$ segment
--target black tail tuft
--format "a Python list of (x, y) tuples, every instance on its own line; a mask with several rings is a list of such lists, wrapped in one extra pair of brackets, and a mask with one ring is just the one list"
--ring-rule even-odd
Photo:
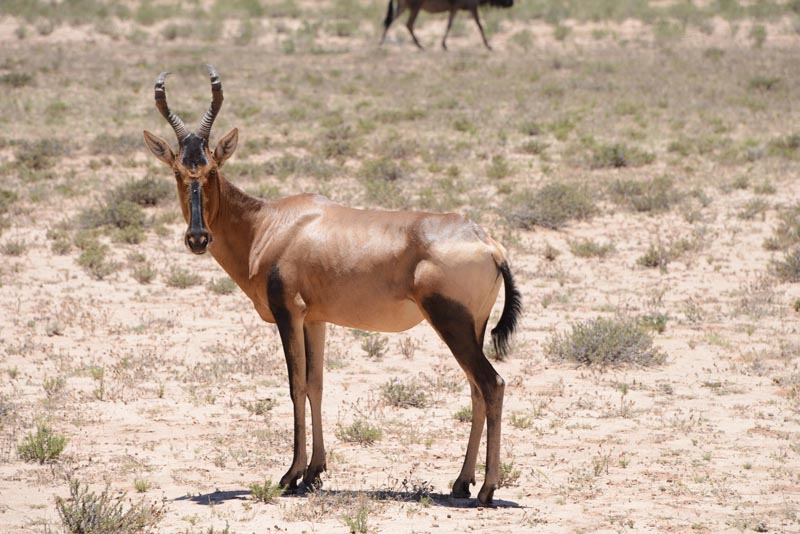
[(507, 354), (509, 347), (509, 339), (511, 335), (516, 329), (518, 320), (522, 310), (522, 297), (514, 282), (508, 263), (504, 262), (499, 268), (504, 281), (505, 295), (505, 304), (500, 318), (497, 324), (491, 331), (492, 339), (495, 351), (500, 356)]
[(513, 0), (488, 0), (490, 5), (494, 7), (505, 8), (511, 8), (513, 5)]
[(388, 8), (386, 17), (384, 21), (384, 27), (387, 28), (390, 26), (394, 19), (394, 11), (393, 4), (394, 0), (389, 0)]

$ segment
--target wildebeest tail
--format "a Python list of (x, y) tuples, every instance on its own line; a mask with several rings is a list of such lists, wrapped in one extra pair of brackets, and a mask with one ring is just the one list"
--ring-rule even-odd
[(495, 351), (500, 356), (507, 354), (509, 347), (509, 340), (512, 333), (516, 330), (517, 324), (522, 308), (522, 296), (516, 286), (508, 264), (505, 260), (498, 268), (503, 277), (505, 293), (505, 302), (501, 316), (496, 326), (492, 329), (491, 334)]
[(386, 17), (384, 21), (384, 27), (387, 28), (390, 26), (394, 19), (394, 6), (393, 4), (394, 0), (389, 0), (387, 13)]

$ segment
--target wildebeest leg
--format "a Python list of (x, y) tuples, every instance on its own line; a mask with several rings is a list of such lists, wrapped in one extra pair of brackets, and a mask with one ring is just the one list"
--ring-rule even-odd
[(323, 393), (323, 359), (325, 339), (326, 323), (306, 323), (304, 327), (304, 333), (307, 379), (307, 396), (311, 407), (312, 429), (312, 438), (313, 446), (311, 459), (302, 482), (309, 487), (321, 487), (320, 475), (326, 468), (326, 457), (324, 445), (322, 427), (321, 408)]
[[(401, 1), (397, 5), (397, 11), (392, 14), (391, 20), (387, 19), (388, 23), (385, 26), (380, 43), (381, 46), (386, 38), (388, 31), (392, 24), (394, 20), (397, 20), (404, 11), (406, 7), (405, 2)], [(390, 4), (390, 10), (391, 8), (391, 2)]]
[(424, 50), (424, 48), (419, 42), (417, 38), (414, 33), (413, 28), (416, 18), (419, 12), (420, 8), (419, 6), (413, 6), (409, 8), (410, 10), (410, 14), (406, 25), (410, 33), (415, 44), (420, 50)]
[(447, 51), (446, 41), (454, 19), (456, 14), (456, 9), (451, 9), (449, 13), (449, 17), (447, 26), (446, 31), (441, 44), (443, 49)]
[(303, 329), (303, 316), (292, 304), (285, 293), (283, 282), (276, 267), (269, 275), (267, 292), (270, 310), (276, 321), (283, 347), (288, 370), (290, 394), (293, 405), (294, 427), (294, 436), (293, 459), (290, 468), (281, 478), (279, 484), (291, 493), (297, 490), (297, 479), (303, 476), (307, 464), (305, 418), (305, 406), (307, 394), (305, 344)]
[(473, 6), (470, 11), (478, 27), (484, 43), (488, 50), (492, 50), (492, 49), (488, 42), (484, 32), (483, 28), (479, 19), (478, 8)]
[(475, 459), (470, 455), (476, 455), (483, 427), (482, 421), (481, 402), (476, 402), (475, 394), (477, 390), (485, 407), (487, 430), (486, 474), (484, 483), (478, 494), (479, 501), (483, 504), (491, 504), (494, 492), (500, 483), (499, 466), (502, 408), (505, 384), (483, 353), (481, 344), (476, 336), (475, 319), (468, 308), (458, 302), (439, 295), (433, 295), (422, 300), (422, 310), (428, 320), (448, 346), (467, 376), (472, 388), (473, 404), (473, 422), (464, 464), (462, 471), (453, 488), (453, 496), (462, 496), (473, 478)]

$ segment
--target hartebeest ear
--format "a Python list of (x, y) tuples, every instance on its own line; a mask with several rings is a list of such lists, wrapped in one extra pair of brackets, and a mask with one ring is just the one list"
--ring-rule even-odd
[(144, 139), (147, 146), (154, 155), (168, 166), (172, 167), (175, 157), (173, 152), (168, 143), (163, 139), (147, 131), (143, 131)]
[(222, 166), (225, 161), (234, 153), (238, 142), (238, 128), (234, 128), (219, 140), (215, 148), (213, 156), (218, 166)]

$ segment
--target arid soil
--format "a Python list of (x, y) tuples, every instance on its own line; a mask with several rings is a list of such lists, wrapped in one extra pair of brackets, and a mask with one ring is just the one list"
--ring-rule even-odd
[[(681, 28), (636, 20), (601, 22), (516, 20), (512, 12), (485, 16), (494, 52), (486, 52), (469, 17), (460, 14), (446, 53), (438, 48), (446, 17), (422, 15), (417, 34), (429, 50), (418, 53), (399, 20), (382, 49), (377, 46), (384, 6), (370, 8), (369, 19), (343, 26), (302, 4), (302, 13), (251, 19), (255, 27), (227, 18), (212, 32), (210, 19), (174, 18), (146, 24), (122, 17), (39, 30), (42, 21), (0, 17), (0, 168), (0, 290), (0, 532), (61, 532), (56, 497), (69, 497), (68, 478), (154, 512), (153, 532), (800, 532), (800, 283), (781, 276), (780, 266), (800, 240), (795, 234), (769, 247), (800, 202), (800, 72), (797, 68), (800, 41), (791, 16), (763, 20), (714, 18)], [(285, 364), (276, 327), (260, 321), (246, 295), (230, 286), (212, 258), (188, 253), (171, 173), (146, 151), (140, 135), (145, 128), (174, 143), (174, 135), (153, 104), (152, 83), (161, 70), (172, 70), (167, 89), (171, 106), (193, 128), (209, 104), (206, 62), (217, 66), (226, 95), (211, 141), (239, 126), (240, 147), (224, 169), (227, 178), (264, 198), (314, 191), (351, 206), (459, 212), (475, 220), (507, 248), (524, 298), (524, 315), (509, 358), (492, 363), (506, 381), (502, 450), (504, 481), (491, 508), (448, 497), (465, 452), (470, 423), (457, 416), (469, 405), (469, 386), (454, 359), (427, 323), (401, 334), (375, 335), (329, 326), (323, 416), (328, 458), (323, 490), (264, 503), (251, 498), (251, 485), (279, 479), (291, 462), (292, 419)], [(666, 358), (662, 365), (587, 366), (546, 357), (555, 334), (597, 317), (641, 319)], [(552, 228), (517, 224), (525, 193), (554, 182), (589, 192), (593, 213)], [(90, 222), (110, 209), (112, 192), (146, 177), (168, 189), (141, 209), (144, 219), (130, 226)], [(62, 454), (43, 464), (25, 461), (18, 447), (39, 423), (68, 439)], [(369, 422), (382, 433), (372, 445), (349, 442), (346, 432), (355, 421)], [(603, 254), (580, 254), (580, 242), (614, 245)], [(620, 183), (652, 187), (631, 203)], [(660, 266), (642, 259), (652, 251), (663, 252)], [(473, 498), (484, 478), (480, 464)], [(388, 392), (408, 395), (394, 404)], [(501, 296), (489, 326), (500, 316)]]

